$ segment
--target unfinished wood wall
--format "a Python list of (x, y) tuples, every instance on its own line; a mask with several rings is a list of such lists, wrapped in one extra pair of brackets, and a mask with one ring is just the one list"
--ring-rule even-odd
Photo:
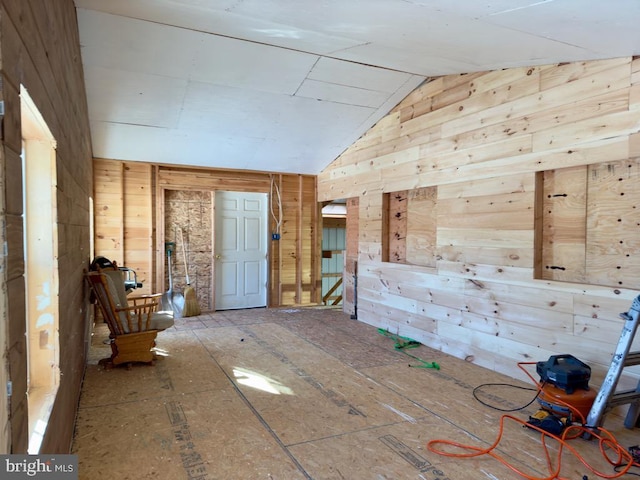
[(118, 265), (128, 267), (136, 271), (138, 282), (144, 283), (138, 293), (153, 293), (153, 265), (154, 227), (153, 223), (154, 213), (154, 190), (152, 182), (153, 167), (149, 164), (130, 162), (116, 162), (98, 159), (94, 161), (94, 248), (96, 256), (102, 256), (116, 261)]
[[(95, 159), (95, 255), (103, 255), (136, 270), (140, 281), (144, 283), (143, 292), (164, 292), (167, 288), (164, 245), (165, 240), (180, 242), (173, 227), (182, 225), (186, 241), (209, 235), (204, 230), (212, 228), (209, 221), (204, 228), (191, 228), (182, 208), (180, 212), (166, 210), (174, 208), (168, 203), (183, 199), (195, 209), (192, 196), (208, 195), (217, 190), (270, 193), (275, 217), (279, 217), (277, 191), (282, 205), (280, 240), (271, 241), (269, 256), (270, 277), (268, 306), (320, 303), (320, 220), (316, 198), (316, 184), (313, 176), (166, 166), (139, 162), (124, 162), (115, 160)], [(213, 286), (204, 286), (204, 276), (214, 276), (212, 271), (202, 267), (194, 272), (200, 288), (209, 288), (210, 295), (203, 295), (202, 309), (208, 308), (205, 299), (213, 300)], [(175, 287), (184, 285), (184, 263), (180, 257), (176, 258)], [(194, 253), (200, 258), (211, 254), (204, 251)], [(270, 218), (270, 228), (274, 232), (276, 219)], [(203, 213), (193, 211), (193, 218)]]
[(638, 232), (629, 226), (638, 224), (639, 215), (637, 209), (640, 204), (640, 158), (621, 160), (566, 168), (542, 172), (538, 179), (543, 198), (540, 214), (542, 253), (538, 278), (633, 288), (640, 287), (640, 259), (637, 253), (639, 247)]
[[(60, 306), (59, 327), (61, 381), (41, 448), (42, 453), (69, 453), (84, 367), (88, 313), (88, 297), (83, 278), (83, 269), (88, 267), (90, 252), (90, 199), (92, 192), (92, 170), (90, 136), (75, 7), (72, 0), (45, 2), (38, 0), (4, 0), (0, 2), (1, 64), (0, 100), (4, 103), (1, 156), (3, 168), (0, 173), (3, 189), (2, 222), (6, 227), (6, 257), (2, 256), (0, 299), (0, 345), (2, 352), (0, 367), (0, 452), (26, 453), (28, 440), (27, 367), (23, 238), (23, 207), (21, 153), (21, 114), (19, 93), (21, 84), (26, 88), (57, 141), (56, 157), (58, 233), (59, 302)], [(9, 408), (5, 393), (7, 376), (13, 385)]]
[[(516, 362), (546, 360), (551, 354), (570, 353), (593, 366), (596, 382), (607, 367), (623, 324), (619, 316), (639, 293), (640, 216), (639, 199), (629, 181), (617, 181), (633, 170), (640, 152), (640, 60), (623, 58), (607, 60), (520, 68), (440, 77), (423, 84), (318, 176), (319, 201), (359, 196), (358, 319), (417, 340), (461, 358), (520, 378)], [(388, 193), (417, 191), (426, 187), (434, 187), (435, 230), (430, 245), (419, 245), (417, 237), (400, 245), (387, 237), (394, 226), (389, 217), (407, 207), (390, 204)], [(581, 190), (582, 203), (569, 206), (587, 216), (581, 220), (566, 210), (554, 210), (561, 228), (550, 228), (542, 213), (549, 210), (542, 177), (555, 170), (555, 180), (560, 183), (567, 167), (587, 167), (602, 179), (607, 171), (615, 181), (601, 183), (596, 192)], [(586, 271), (584, 281), (542, 275), (549, 238), (556, 238), (570, 253), (579, 242)], [(415, 250), (417, 244), (425, 253), (434, 248), (434, 265), (414, 265), (403, 249)], [(568, 254), (552, 260), (573, 264), (576, 255)], [(583, 222), (590, 240), (575, 237)], [(616, 206), (613, 218), (602, 213)], [(392, 253), (401, 263), (387, 261)], [(415, 231), (410, 219), (405, 227)], [(556, 276), (563, 270), (550, 269)]]

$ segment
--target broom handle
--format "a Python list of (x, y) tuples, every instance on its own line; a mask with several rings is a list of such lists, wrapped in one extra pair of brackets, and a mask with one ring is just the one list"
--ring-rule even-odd
[(189, 277), (188, 272), (188, 268), (187, 264), (186, 257), (185, 245), (183, 235), (182, 228), (179, 229), (179, 230), (182, 249), (183, 256), (183, 260), (185, 265), (186, 283), (188, 285), (190, 285)]

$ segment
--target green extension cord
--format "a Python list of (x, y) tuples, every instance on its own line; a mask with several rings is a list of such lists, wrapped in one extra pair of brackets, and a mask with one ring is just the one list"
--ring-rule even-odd
[(409, 367), (420, 368), (430, 368), (440, 370), (440, 366), (435, 362), (429, 362), (408, 353), (404, 350), (420, 347), (421, 343), (413, 339), (392, 334), (386, 330), (379, 328), (378, 333), (389, 338), (391, 338), (395, 341), (394, 348), (395, 350), (402, 351), (408, 356), (421, 363), (418, 365), (409, 365)]

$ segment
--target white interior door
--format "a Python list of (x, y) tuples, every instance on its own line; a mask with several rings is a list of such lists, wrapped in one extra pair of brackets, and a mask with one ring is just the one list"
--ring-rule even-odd
[(215, 269), (215, 310), (263, 307), (267, 306), (268, 226), (268, 195), (264, 193), (217, 191), (215, 195), (215, 216), (214, 247)]

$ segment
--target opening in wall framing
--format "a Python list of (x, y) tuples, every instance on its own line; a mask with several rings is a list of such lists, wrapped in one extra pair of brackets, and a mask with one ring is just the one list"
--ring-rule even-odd
[(538, 172), (536, 179), (536, 245), (535, 278), (539, 279), (636, 289), (640, 287), (639, 275), (640, 263), (637, 253), (640, 222), (640, 187), (640, 160), (636, 158), (578, 166)]
[(386, 262), (406, 264), (429, 267), (436, 267), (436, 246), (438, 194), (437, 186), (430, 186), (404, 191), (385, 193), (383, 199), (383, 244), (382, 261)]
[(56, 192), (56, 142), (43, 118), (25, 88), (21, 86), (21, 117), (23, 148), (22, 153), (24, 245), (25, 265), (25, 296), (27, 351), (27, 385), (29, 428), (29, 454), (38, 454), (60, 382), (59, 355), (59, 311), (58, 246)]

